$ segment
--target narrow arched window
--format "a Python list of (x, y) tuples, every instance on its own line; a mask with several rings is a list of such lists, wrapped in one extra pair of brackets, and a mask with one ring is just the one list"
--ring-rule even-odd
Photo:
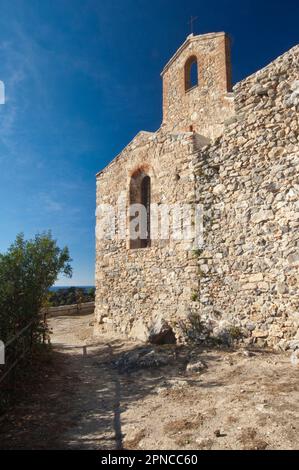
[(150, 221), (151, 213), (150, 215), (151, 193), (151, 178), (142, 171), (138, 171), (131, 177), (130, 188), (130, 248), (134, 249), (150, 247), (151, 242), (150, 225)]
[(149, 176), (145, 176), (142, 181), (141, 186), (141, 204), (145, 207), (146, 213), (146, 220), (145, 222), (146, 226), (146, 238), (142, 239), (141, 242), (141, 247), (146, 247), (150, 246), (150, 178)]
[(194, 87), (198, 85), (198, 64), (196, 56), (192, 56), (186, 61), (185, 66), (185, 91), (187, 91)]

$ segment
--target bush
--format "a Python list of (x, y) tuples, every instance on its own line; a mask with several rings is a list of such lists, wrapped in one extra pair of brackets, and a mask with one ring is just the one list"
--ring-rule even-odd
[(187, 343), (195, 344), (199, 344), (207, 340), (210, 334), (210, 333), (206, 326), (202, 320), (198, 313), (190, 312), (187, 321), (181, 321), (178, 325)]
[(178, 325), (186, 342), (193, 345), (204, 344), (211, 346), (220, 346), (231, 347), (237, 341), (243, 339), (243, 332), (239, 326), (231, 325), (213, 328), (203, 321), (197, 312), (190, 312), (186, 321), (181, 321)]
[(0, 338), (4, 343), (33, 320), (33, 342), (39, 342), (43, 335), (44, 327), (40, 312), (47, 298), (48, 290), (56, 281), (60, 273), (70, 277), (72, 276), (71, 260), (67, 246), (61, 250), (57, 245), (57, 241), (52, 238), (51, 232), (36, 235), (34, 239), (25, 240), (23, 234), (18, 235), (15, 241), (5, 254), (0, 254)]

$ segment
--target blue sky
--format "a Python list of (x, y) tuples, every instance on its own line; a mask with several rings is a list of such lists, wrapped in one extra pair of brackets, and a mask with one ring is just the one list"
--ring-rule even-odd
[(156, 130), (161, 122), (161, 85), (160, 72), (165, 64), (189, 33), (189, 15), (198, 16), (195, 33), (227, 31), (232, 39), (233, 80), (236, 82), (257, 70), (299, 42), (299, 2), (295, 0), (276, 1), (264, 0), (196, 0), (147, 0), (0, 0), (0, 78), (6, 86), (6, 105), (0, 105), (0, 251), (5, 251), (18, 232), (24, 231), (26, 238), (50, 228), (59, 245), (68, 245), (73, 259), (74, 276), (71, 282), (61, 278), (57, 284), (89, 285), (94, 283), (94, 246), (95, 174), (104, 166), (141, 130)]

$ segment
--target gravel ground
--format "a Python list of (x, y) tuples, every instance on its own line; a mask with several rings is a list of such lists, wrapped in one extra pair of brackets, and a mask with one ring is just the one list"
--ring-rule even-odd
[[(255, 351), (249, 354), (241, 350), (235, 351), (205, 350), (199, 349), (191, 351), (184, 347), (169, 346), (152, 349), (136, 343), (105, 335), (100, 338), (92, 338), (92, 315), (71, 317), (63, 316), (51, 319), (53, 351), (52, 357), (33, 378), (30, 390), (16, 406), (0, 419), (0, 449), (235, 449), (299, 449), (299, 367), (291, 364), (289, 355), (280, 355), (264, 351)], [(190, 360), (191, 353), (193, 362), (200, 361), (199, 372), (186, 371), (186, 366)]]

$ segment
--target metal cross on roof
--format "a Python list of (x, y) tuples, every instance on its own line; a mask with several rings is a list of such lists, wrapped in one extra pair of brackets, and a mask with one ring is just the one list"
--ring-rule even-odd
[(191, 33), (192, 35), (194, 32), (194, 25), (195, 21), (199, 18), (197, 17), (195, 17), (191, 16), (190, 21), (187, 23), (190, 25)]

